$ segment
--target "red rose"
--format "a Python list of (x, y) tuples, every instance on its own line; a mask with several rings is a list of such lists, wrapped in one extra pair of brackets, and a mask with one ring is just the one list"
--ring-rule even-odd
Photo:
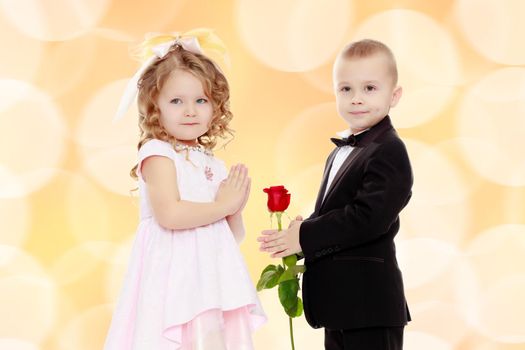
[(286, 210), (290, 204), (290, 200), (291, 194), (289, 194), (287, 189), (283, 186), (272, 186), (263, 190), (263, 191), (268, 194), (268, 200), (267, 205), (270, 212), (282, 212)]

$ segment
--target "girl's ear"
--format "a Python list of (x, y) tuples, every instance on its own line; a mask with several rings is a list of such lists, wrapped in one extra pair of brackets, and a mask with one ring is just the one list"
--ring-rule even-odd
[(393, 91), (392, 96), (390, 107), (395, 107), (399, 101), (402, 95), (402, 87), (400, 86), (396, 86)]

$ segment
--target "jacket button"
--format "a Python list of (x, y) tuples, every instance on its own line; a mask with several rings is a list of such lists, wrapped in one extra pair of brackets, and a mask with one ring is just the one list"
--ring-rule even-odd
[(320, 252), (316, 252), (315, 255), (316, 257), (320, 257), (321, 255), (321, 253)]
[(340, 250), (340, 247), (339, 246), (335, 246), (334, 250), (336, 251), (336, 252)]
[(333, 249), (332, 248), (328, 248), (328, 253), (332, 253), (333, 251)]

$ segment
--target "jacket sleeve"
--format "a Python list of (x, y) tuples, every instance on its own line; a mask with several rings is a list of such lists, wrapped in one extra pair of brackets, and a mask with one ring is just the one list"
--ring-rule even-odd
[(363, 179), (353, 200), (343, 207), (331, 210), (319, 216), (305, 220), (300, 226), (300, 243), (304, 256), (309, 260), (313, 260), (327, 254), (363, 244), (376, 239), (381, 235), (387, 233), (392, 224), (396, 221), (400, 212), (410, 199), (413, 180), (411, 168), (406, 149), (401, 140), (397, 140), (379, 145), (364, 165)]

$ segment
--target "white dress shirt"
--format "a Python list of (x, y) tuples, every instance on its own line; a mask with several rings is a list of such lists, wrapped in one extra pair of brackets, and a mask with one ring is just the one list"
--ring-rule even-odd
[[(323, 199), (324, 200), (336, 175), (344, 162), (351, 153), (355, 147), (349, 146), (341, 146), (343, 147), (338, 147), (337, 152), (334, 158), (331, 169), (329, 175)], [(345, 138), (349, 137), (352, 133), (350, 129), (335, 133), (340, 137)], [(367, 129), (354, 135), (357, 135), (368, 130)]]

